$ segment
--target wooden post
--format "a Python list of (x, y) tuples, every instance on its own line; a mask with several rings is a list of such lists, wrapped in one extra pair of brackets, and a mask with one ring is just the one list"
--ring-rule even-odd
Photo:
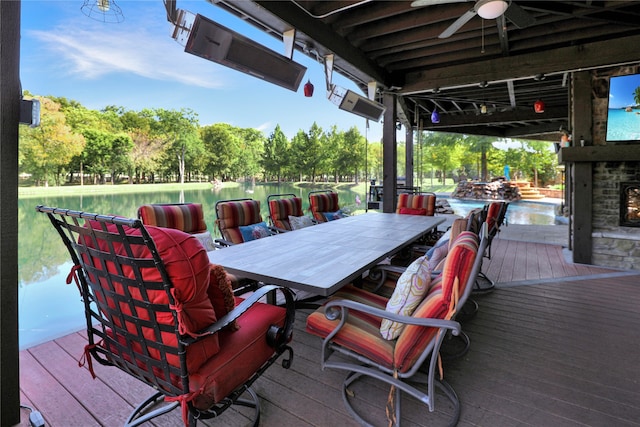
[(414, 187), (414, 167), (413, 144), (413, 131), (411, 127), (407, 127), (405, 135), (405, 149), (406, 153), (405, 158), (405, 167), (406, 187)]
[[(592, 259), (592, 221), (593, 201), (592, 162), (575, 163), (571, 166), (573, 195), (571, 208), (573, 245), (572, 243), (573, 262), (590, 264)], [(582, 135), (587, 141), (593, 141), (592, 128), (591, 73), (586, 71), (572, 73), (572, 99), (570, 103), (572, 107), (571, 124), (572, 122), (573, 145), (580, 144), (579, 140)]]
[(383, 200), (382, 207), (384, 213), (391, 213), (395, 212), (397, 185), (397, 154), (395, 121), (396, 117), (396, 95), (388, 93), (384, 93), (383, 102), (386, 108), (383, 118), (384, 121), (383, 126)]
[(11, 426), (20, 423), (18, 319), (18, 214), (17, 210), (18, 192), (18, 132), (21, 96), (19, 79), (20, 37), (21, 1), (0, 1), (0, 183), (0, 393), (1, 397), (0, 410), (0, 426)]

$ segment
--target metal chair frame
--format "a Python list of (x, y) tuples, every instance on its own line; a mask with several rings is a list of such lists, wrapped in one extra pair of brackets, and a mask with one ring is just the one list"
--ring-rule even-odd
[[(190, 393), (186, 354), (188, 347), (219, 332), (244, 314), (264, 296), (277, 291), (283, 293), (286, 301), (286, 314), (283, 326), (270, 325), (266, 338), (274, 353), (250, 378), (224, 398), (206, 410), (200, 410), (187, 401), (189, 427), (196, 427), (197, 420), (217, 417), (234, 404), (254, 407), (254, 427), (259, 423), (260, 411), (258, 397), (250, 388), (254, 381), (283, 354), (288, 353), (281, 363), (284, 368), (290, 368), (293, 352), (288, 343), (291, 338), (295, 312), (292, 293), (289, 289), (273, 285), (262, 287), (228, 313), (206, 328), (197, 332), (197, 338), (179, 334), (178, 329), (178, 317), (172, 292), (173, 286), (163, 261), (150, 234), (140, 220), (41, 206), (36, 207), (37, 211), (46, 214), (64, 242), (74, 264), (72, 269), (84, 304), (88, 343), (85, 352), (91, 372), (91, 359), (105, 366), (114, 366), (158, 391), (136, 407), (127, 420), (125, 426), (136, 426), (173, 410), (181, 404), (179, 400), (157, 407), (166, 397), (179, 399)], [(169, 336), (175, 333), (175, 346), (165, 342), (152, 342), (127, 328), (134, 324), (138, 333), (143, 327), (154, 331), (155, 336)], [(117, 298), (134, 313), (142, 309), (151, 313), (146, 320), (121, 311), (120, 305), (110, 306), (108, 300)], [(154, 303), (148, 300), (150, 291), (166, 293), (169, 304)], [(172, 316), (174, 326), (158, 323), (159, 312)], [(159, 274), (160, 281), (148, 281), (143, 278), (153, 269)], [(146, 247), (151, 256), (140, 258), (134, 255)], [(115, 292), (113, 283), (121, 283), (124, 295)], [(179, 367), (168, 363), (167, 357), (179, 360)], [(131, 269), (134, 279), (123, 273), (124, 269)], [(107, 249), (97, 247), (97, 242), (102, 242)], [(141, 348), (133, 350), (132, 341)], [(140, 233), (127, 233), (136, 228)], [(246, 391), (250, 399), (242, 398)], [(169, 380), (180, 377), (180, 382)], [(131, 294), (130, 288), (135, 290), (136, 295)], [(150, 357), (155, 352), (159, 357)]]

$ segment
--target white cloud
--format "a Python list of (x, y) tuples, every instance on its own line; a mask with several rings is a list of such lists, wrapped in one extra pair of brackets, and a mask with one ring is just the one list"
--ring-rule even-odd
[(125, 31), (115, 31), (111, 28), (99, 31), (74, 27), (64, 27), (60, 26), (48, 31), (33, 30), (29, 35), (39, 40), (40, 44), (60, 64), (64, 64), (64, 68), (70, 77), (89, 80), (100, 78), (110, 74), (119, 73), (133, 74), (146, 78), (183, 84), (205, 88), (225, 88), (225, 70), (212, 63), (184, 52), (182, 47), (170, 37), (168, 27), (165, 39), (140, 27)]

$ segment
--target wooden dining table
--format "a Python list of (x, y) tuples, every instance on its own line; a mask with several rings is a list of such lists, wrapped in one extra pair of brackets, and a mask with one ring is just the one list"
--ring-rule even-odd
[(289, 232), (279, 234), (208, 252), (210, 262), (224, 267), (228, 272), (241, 277), (292, 288), (324, 296), (331, 295), (343, 286), (361, 277), (369, 269), (435, 229), (446, 218), (435, 216), (403, 215), (392, 213), (379, 213), (375, 212), (351, 216)]

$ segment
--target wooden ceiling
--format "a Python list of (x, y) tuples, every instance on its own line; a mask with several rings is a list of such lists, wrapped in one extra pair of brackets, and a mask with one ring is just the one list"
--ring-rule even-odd
[[(507, 12), (496, 19), (484, 20), (474, 12), (475, 0), (453, 0), (338, 1), (274, 0), (256, 1), (208, 0), (215, 5), (248, 20), (279, 39), (286, 30), (296, 29), (296, 49), (321, 62), (326, 55), (334, 54), (334, 70), (352, 79), (367, 93), (367, 82), (378, 82), (378, 93), (391, 92), (398, 94), (399, 119), (404, 125), (431, 130), (504, 137), (557, 140), (559, 129), (568, 125), (571, 71), (599, 69), (604, 73), (616, 66), (640, 64), (640, 1), (536, 1), (512, 0)], [(538, 98), (545, 103), (545, 113), (534, 113), (533, 104)], [(434, 125), (429, 118), (435, 107), (441, 115), (440, 123)], [(466, 14), (467, 22), (455, 31), (454, 22)], [(448, 28), (452, 34), (446, 38), (439, 37)]]

